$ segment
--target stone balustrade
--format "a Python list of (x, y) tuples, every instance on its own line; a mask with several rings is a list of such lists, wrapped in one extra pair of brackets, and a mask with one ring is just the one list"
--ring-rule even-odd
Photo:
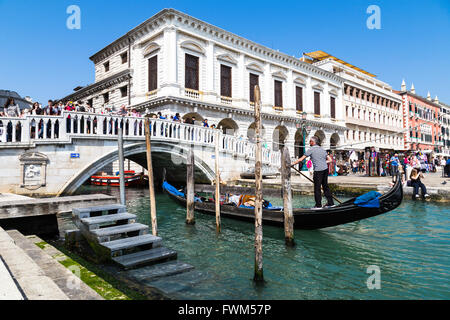
[[(145, 132), (144, 128), (145, 118), (141, 117), (129, 117), (114, 115), (99, 114), (76, 112), (64, 112), (59, 116), (29, 115), (22, 118), (14, 118), (4, 117), (0, 118), (0, 147), (5, 147), (17, 145), (30, 145), (60, 143), (71, 143), (72, 139), (116, 139), (118, 132), (119, 124), (123, 129), (124, 140), (145, 140)], [(181, 143), (187, 145), (194, 144), (214, 147), (217, 130), (196, 125), (186, 124), (167, 120), (151, 118), (150, 123), (151, 139)], [(244, 157), (251, 160), (255, 160), (255, 144), (246, 138), (223, 134), (219, 130), (219, 148), (220, 152), (230, 153), (234, 156)], [(280, 166), (280, 151), (273, 151), (268, 147), (264, 147), (262, 154), (264, 164)]]

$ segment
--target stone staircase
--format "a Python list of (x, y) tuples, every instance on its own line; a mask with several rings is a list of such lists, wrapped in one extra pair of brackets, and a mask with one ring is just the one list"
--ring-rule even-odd
[(76, 209), (72, 209), (72, 218), (75, 224), (79, 229), (82, 235), (88, 242), (96, 254), (99, 262), (103, 262), (112, 261), (122, 268), (126, 270), (176, 259), (178, 255), (176, 251), (163, 247), (161, 238), (150, 234), (148, 226), (135, 222), (137, 215), (127, 213), (125, 205), (115, 204), (110, 205)]

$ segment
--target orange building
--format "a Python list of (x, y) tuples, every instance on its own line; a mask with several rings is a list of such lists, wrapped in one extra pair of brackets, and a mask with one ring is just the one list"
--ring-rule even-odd
[(403, 80), (401, 91), (397, 93), (402, 96), (403, 114), (405, 132), (404, 134), (405, 150), (422, 151), (429, 151), (440, 152), (442, 148), (442, 141), (440, 133), (441, 131), (439, 119), (440, 107), (437, 96), (433, 101), (429, 93), (427, 98), (417, 95), (415, 91), (414, 85), (412, 85), (411, 90), (407, 92), (405, 84)]

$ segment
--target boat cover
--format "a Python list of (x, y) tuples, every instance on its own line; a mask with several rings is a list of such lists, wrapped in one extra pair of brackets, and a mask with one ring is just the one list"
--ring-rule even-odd
[(360, 196), (355, 199), (354, 204), (355, 204), (360, 207), (376, 208), (380, 208), (380, 203), (379, 198), (381, 197), (381, 193), (375, 191), (371, 191), (367, 193)]
[[(173, 186), (168, 183), (169, 182), (164, 181), (163, 184), (163, 188), (167, 190), (169, 192), (175, 195), (180, 197), (185, 198), (185, 194), (182, 192), (178, 190)], [(200, 198), (196, 197), (194, 197), (194, 201), (197, 202), (202, 202), (202, 200)]]

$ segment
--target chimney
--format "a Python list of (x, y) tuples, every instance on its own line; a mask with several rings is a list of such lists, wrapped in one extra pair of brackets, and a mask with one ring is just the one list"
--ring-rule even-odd
[(416, 94), (414, 85), (412, 82), (411, 91), (410, 89), (411, 93)]
[(401, 91), (404, 91), (402, 92), (406, 91), (406, 84), (404, 78), (401, 85)]

